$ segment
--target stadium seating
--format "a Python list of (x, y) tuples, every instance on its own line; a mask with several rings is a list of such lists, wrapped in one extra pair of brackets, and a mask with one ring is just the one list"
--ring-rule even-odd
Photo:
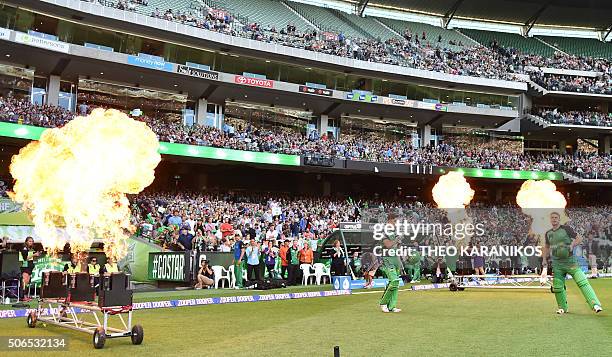
[(352, 23), (346, 21), (342, 18), (350, 15), (346, 14), (342, 14), (338, 11), (326, 8), (299, 3), (291, 2), (287, 4), (301, 15), (317, 26), (323, 31), (328, 31), (336, 33), (341, 33), (348, 37), (359, 38), (373, 38), (377, 36), (372, 35), (361, 29)]
[(496, 41), (500, 46), (508, 48), (513, 48), (528, 54), (534, 54), (544, 56), (551, 56), (555, 53), (555, 49), (552, 47), (535, 38), (526, 38), (518, 34), (485, 31), (469, 29), (461, 29), (460, 31), (474, 40), (486, 46), (489, 46), (491, 42)]
[(356, 15), (352, 14), (348, 14), (337, 11), (336, 13), (338, 17), (343, 18), (347, 23), (351, 23), (356, 27), (364, 31), (371, 37), (384, 41), (390, 38), (398, 37), (398, 34), (395, 33), (387, 28), (376, 19), (372, 17), (360, 17)]
[(294, 13), (282, 2), (270, 0), (259, 0), (255, 1), (249, 0), (205, 0), (205, 3), (212, 8), (226, 10), (232, 14), (246, 19), (251, 23), (255, 22), (267, 27), (275, 26), (278, 29), (286, 27), (290, 23), (294, 24), (300, 32), (311, 30), (312, 26), (305, 21), (299, 16)]
[[(394, 19), (382, 18), (377, 19), (401, 35), (403, 35), (406, 29), (409, 29), (411, 33), (418, 34), (420, 39), (423, 32), (425, 32), (427, 40), (433, 45), (437, 42), (438, 36), (442, 36), (442, 46), (454, 50), (460, 50), (466, 47), (475, 45), (478, 43), (458, 32), (427, 24), (403, 21)], [(464, 46), (464, 47), (449, 44), (449, 40), (457, 43), (461, 42)]]
[(145, 15), (150, 15), (157, 8), (162, 12), (172, 8), (173, 13), (180, 12), (193, 12), (199, 5), (198, 1), (190, 0), (149, 0), (147, 6), (143, 5), (139, 5), (136, 7), (136, 11)]
[(612, 58), (612, 43), (608, 42), (606, 43), (593, 39), (582, 39), (559, 37), (547, 37), (541, 36), (540, 39), (557, 48), (569, 54), (584, 56), (588, 56), (596, 58)]

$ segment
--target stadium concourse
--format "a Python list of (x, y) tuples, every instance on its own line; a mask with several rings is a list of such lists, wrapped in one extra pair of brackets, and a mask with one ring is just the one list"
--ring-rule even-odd
[[(534, 155), (523, 153), (519, 150), (505, 151), (494, 142), (490, 144), (476, 138), (459, 141), (457, 146), (452, 143), (439, 145), (435, 147), (415, 148), (405, 137), (392, 140), (379, 136), (375, 133), (356, 136), (352, 135), (342, 136), (337, 139), (313, 132), (308, 136), (294, 129), (280, 126), (267, 129), (260, 128), (252, 124), (247, 120), (227, 117), (226, 122), (221, 129), (208, 126), (195, 125), (187, 126), (179, 121), (173, 121), (154, 117), (145, 116), (137, 118), (147, 123), (162, 141), (254, 151), (304, 155), (312, 154), (341, 159), (456, 167), (549, 171), (566, 171), (581, 177), (591, 178), (612, 179), (612, 156), (578, 152), (574, 155), (550, 154), (541, 153)], [(64, 125), (76, 115), (72, 112), (56, 107), (29, 103), (25, 100), (0, 97), (0, 120), (16, 123), (46, 127), (58, 127)], [(560, 113), (555, 113), (555, 118), (564, 118), (574, 124), (573, 118), (578, 114), (569, 112), (567, 117)], [(79, 109), (85, 114), (95, 107), (82, 104)], [(547, 113), (544, 117), (549, 118), (553, 113)], [(597, 122), (607, 126), (610, 122)]]

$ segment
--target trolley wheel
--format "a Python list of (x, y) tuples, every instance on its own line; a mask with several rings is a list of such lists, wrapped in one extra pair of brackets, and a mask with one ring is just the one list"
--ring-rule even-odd
[(104, 328), (100, 327), (99, 327), (94, 331), (93, 338), (93, 345), (95, 349), (102, 349), (104, 346), (106, 338), (106, 336)]
[(449, 285), (449, 290), (452, 291), (457, 291), (457, 285), (456, 283), (452, 283), (450, 284)]
[(34, 328), (36, 327), (37, 317), (36, 312), (30, 312), (27, 317), (27, 324), (29, 328)]
[(131, 338), (132, 344), (136, 345), (140, 345), (143, 341), (144, 335), (143, 329), (141, 325), (135, 325), (132, 327), (131, 334)]
[(457, 290), (459, 291), (463, 291), (466, 289), (463, 287), (458, 287)]

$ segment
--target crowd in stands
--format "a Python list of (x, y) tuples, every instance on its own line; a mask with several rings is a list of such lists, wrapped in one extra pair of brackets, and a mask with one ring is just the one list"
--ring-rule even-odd
[[(518, 151), (514, 146), (510, 146), (510, 150), (501, 149), (495, 145), (466, 145), (457, 141), (432, 147), (417, 148), (412, 146), (412, 141), (399, 138), (393, 140), (372, 134), (352, 135), (343, 135), (338, 139), (325, 135), (319, 136), (316, 131), (306, 135), (292, 129), (280, 126), (267, 129), (257, 127), (246, 121), (228, 117), (222, 129), (200, 125), (185, 126), (180, 121), (151, 117), (144, 115), (136, 119), (146, 122), (158, 136), (161, 141), (253, 151), (331, 157), (338, 159), (404, 163), (408, 164), (493, 169), (502, 169), (548, 171), (565, 170), (589, 178), (612, 178), (611, 155), (577, 155), (547, 154), (529, 155)], [(0, 97), (0, 120), (12, 122), (47, 127), (60, 127), (73, 118), (74, 114), (58, 107), (33, 105), (24, 99), (4, 98)], [(79, 105), (79, 111), (83, 114), (93, 108)]]
[(586, 125), (593, 126), (603, 126), (608, 127), (612, 126), (612, 113), (604, 114), (604, 113), (589, 111), (575, 111), (561, 112), (556, 109), (540, 109), (537, 114), (538, 115), (547, 121), (554, 124)]
[[(612, 94), (612, 65), (610, 60), (570, 55), (559, 52), (549, 57), (533, 54), (523, 53), (515, 49), (501, 47), (495, 40), (487, 46), (467, 46), (460, 42), (444, 43), (440, 34), (436, 39), (426, 33), (413, 33), (408, 29), (401, 35), (384, 41), (375, 39), (351, 38), (340, 32), (331, 36), (327, 33), (319, 33), (312, 29), (299, 29), (293, 24), (282, 24), (267, 26), (240, 18), (239, 20), (227, 11), (194, 5), (190, 10), (155, 9), (151, 12), (151, 16), (236, 36), (324, 53), (332, 55), (444, 73), (507, 80), (523, 80), (513, 74), (528, 74), (534, 82), (549, 90), (605, 94)], [(598, 74), (594, 77), (545, 74), (541, 69), (548, 67), (571, 70), (592, 71)], [(120, 0), (115, 7), (134, 11), (136, 6), (147, 5), (146, 0)]]
[[(298, 250), (309, 245), (315, 252), (324, 240), (341, 222), (386, 222), (390, 214), (409, 223), (446, 223), (446, 213), (429, 204), (394, 200), (358, 200), (336, 198), (291, 196), (271, 193), (259, 194), (255, 193), (243, 194), (229, 192), (219, 193), (168, 192), (162, 193), (142, 193), (132, 199), (134, 224), (139, 227), (139, 234), (171, 250), (189, 250), (230, 252), (238, 236), (248, 242), (250, 238), (266, 247), (270, 241), (272, 246), (277, 248), (286, 241), (297, 241)], [(485, 227), (483, 234), (471, 238), (473, 244), (490, 247), (502, 245), (523, 246), (540, 244), (538, 238), (529, 232), (529, 218), (514, 205), (489, 206), (480, 204), (474, 204), (466, 210), (473, 223), (481, 223)], [(587, 240), (597, 239), (601, 248), (596, 254), (603, 263), (612, 252), (612, 227), (612, 211), (606, 205), (601, 207), (573, 208), (567, 210), (572, 227)], [(448, 236), (437, 236), (433, 234), (419, 236), (417, 240), (420, 246), (455, 245), (455, 240)], [(513, 265), (533, 270), (539, 263), (538, 257), (505, 257), (516, 261)], [(424, 269), (433, 265), (435, 256), (423, 258)]]

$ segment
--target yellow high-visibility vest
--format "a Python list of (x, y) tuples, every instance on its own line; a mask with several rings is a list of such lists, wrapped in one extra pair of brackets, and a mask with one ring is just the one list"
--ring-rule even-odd
[(116, 263), (112, 264), (106, 263), (105, 266), (105, 272), (108, 273), (115, 273), (119, 272), (119, 271), (118, 267)]
[(67, 273), (71, 274), (74, 273), (80, 273), (81, 271), (81, 265), (79, 264), (75, 267), (73, 267), (71, 263), (69, 263)]
[(27, 259), (25, 261), (23, 258), (23, 254), (22, 256), (21, 251), (18, 255), (19, 261), (21, 262), (21, 266), (25, 268), (28, 267), (29, 263), (32, 259), (35, 251), (28, 249)]
[(100, 269), (100, 265), (98, 264), (88, 264), (88, 272), (91, 274), (99, 274)]

